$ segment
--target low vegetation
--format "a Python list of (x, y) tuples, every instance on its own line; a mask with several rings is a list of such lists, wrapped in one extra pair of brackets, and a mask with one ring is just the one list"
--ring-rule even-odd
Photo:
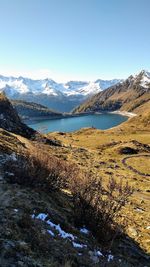
[(98, 240), (102, 243), (109, 247), (111, 243), (115, 237), (122, 232), (123, 228), (121, 228), (121, 224), (119, 226), (120, 217), (120, 213), (122, 209), (126, 204), (133, 191), (131, 187), (127, 183), (123, 186), (122, 181), (118, 182), (113, 178), (111, 177), (108, 182), (104, 184), (102, 178), (90, 176), (89, 175), (80, 180), (76, 179), (71, 183), (71, 187), (73, 196), (73, 200), (75, 209), (75, 218), (77, 225), (86, 225), (93, 233)]
[[(49, 134), (49, 136), (54, 136), (68, 147), (65, 152), (66, 160), (73, 161), (78, 164), (81, 168), (93, 173), (93, 174), (103, 178), (104, 186), (112, 176), (118, 183), (121, 179), (124, 184), (127, 182), (134, 190), (134, 191), (130, 198), (130, 205), (126, 205), (123, 209), (122, 216), (129, 219), (129, 221), (125, 228), (125, 232), (138, 243), (141, 248), (148, 253), (150, 253), (150, 246), (149, 239), (150, 241), (149, 223), (150, 219), (149, 204), (150, 199), (149, 188), (149, 178), (150, 172), (149, 167), (150, 141), (149, 112), (145, 112), (145, 114), (137, 116), (128, 120), (128, 121), (112, 129), (105, 131), (98, 130), (90, 128), (82, 129), (73, 133), (67, 133), (63, 136), (58, 133), (53, 134)], [(61, 156), (62, 150), (55, 152), (58, 156)], [(124, 165), (124, 161), (126, 158), (130, 158), (126, 160), (126, 165)], [(71, 144), (72, 149), (68, 149)]]
[[(42, 151), (42, 150), (35, 147), (29, 152), (24, 153), (24, 155), (22, 151), (19, 151), (15, 158), (10, 158), (6, 163), (6, 171), (7, 178), (10, 182), (22, 184), (27, 186), (31, 186), (35, 188), (39, 188), (42, 190), (50, 191), (59, 190), (62, 188), (66, 188), (68, 184), (78, 172), (78, 168), (73, 164), (68, 164), (62, 160), (59, 159), (53, 156), (51, 156), (47, 153)], [(13, 173), (13, 178), (10, 174)]]
[[(96, 266), (139, 267), (148, 266), (149, 259), (149, 180), (147, 175), (149, 171), (150, 136), (149, 131), (149, 112), (143, 116), (133, 118), (116, 128), (105, 131), (101, 131), (94, 129), (83, 129), (74, 133), (57, 133), (45, 135), (34, 133), (34, 138), (24, 138), (21, 131), (13, 133), (14, 123), (10, 133), (6, 128), (0, 130), (0, 200), (1, 204), (0, 215), (0, 251), (1, 263), (3, 267), (12, 266), (35, 266), (40, 267), (59, 266), (86, 267)], [(9, 127), (10, 123), (6, 108), (2, 110)], [(111, 256), (110, 249), (115, 259)], [(144, 170), (146, 174), (140, 173)], [(7, 108), (11, 106), (7, 103)], [(128, 223), (125, 222), (128, 217)]]
[(75, 224), (79, 226), (86, 225), (100, 242), (106, 243), (113, 240), (118, 233), (121, 233), (121, 228), (116, 227), (120, 216), (120, 212), (122, 208), (126, 203), (129, 197), (132, 193), (132, 189), (127, 183), (123, 186), (122, 181), (116, 182), (114, 178), (110, 178), (107, 184), (103, 182), (100, 178), (81, 172), (76, 164), (69, 164), (64, 161), (52, 156), (38, 148), (34, 149), (25, 155), (21, 150), (15, 157), (10, 157), (10, 160), (6, 162), (6, 169), (5, 171), (7, 180), (12, 183), (16, 183), (34, 188), (39, 188), (49, 193), (50, 192), (58, 191), (65, 188), (71, 192), (73, 199)]

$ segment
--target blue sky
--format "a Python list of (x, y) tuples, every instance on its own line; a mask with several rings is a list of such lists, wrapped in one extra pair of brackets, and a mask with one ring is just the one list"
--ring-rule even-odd
[(98, 78), (110, 79), (113, 78), (124, 78), (143, 69), (150, 70), (150, 0), (0, 0), (0, 23), (1, 27), (0, 50), (0, 74), (32, 76), (34, 78), (40, 78), (48, 76), (54, 79), (62, 81), (71, 79), (86, 80), (94, 80)]

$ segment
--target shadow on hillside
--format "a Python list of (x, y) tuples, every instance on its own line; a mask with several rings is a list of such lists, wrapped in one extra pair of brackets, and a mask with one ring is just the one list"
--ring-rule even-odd
[(119, 240), (116, 239), (112, 247), (112, 253), (114, 250), (114, 253), (123, 255), (124, 261), (125, 261), (127, 265), (124, 266), (128, 266), (129, 262), (131, 265), (132, 266), (143, 267), (150, 266), (150, 253), (146, 253), (139, 245), (139, 244), (130, 237), (129, 236), (124, 234)]
[[(16, 166), (13, 166), (13, 173), (19, 174), (18, 179), (14, 179), (14, 174), (12, 177), (11, 168), (11, 163), (9, 170), (7, 166), (7, 175), (11, 175), (7, 179), (7, 183), (13, 185), (15, 189), (9, 192), (8, 197), (6, 194), (7, 200), (7, 206), (13, 206), (13, 200), (15, 195), (15, 201), (16, 205), (27, 210), (31, 214), (33, 209), (40, 212), (44, 212), (50, 214), (52, 209), (55, 213), (51, 214), (54, 221), (59, 221), (64, 229), (69, 232), (72, 230), (70, 225), (74, 225), (75, 219), (74, 214), (73, 205), (71, 205), (71, 197), (67, 195), (58, 188), (60, 187), (56, 187), (57, 190), (49, 190), (47, 181), (46, 183), (46, 187), (43, 187), (44, 179), (37, 179), (36, 181), (36, 176), (39, 170), (38, 168), (34, 174), (34, 178), (28, 185), (29, 179), (28, 181), (29, 176), (25, 176), (25, 180), (22, 179), (23, 169), (23, 165), (15, 160), (13, 163)], [(112, 246), (110, 248), (111, 252), (114, 256), (114, 261), (103, 263), (97, 266), (105, 267), (107, 266), (118, 267), (146, 267), (150, 266), (150, 254), (145, 253), (134, 240), (127, 235), (123, 234), (123, 235), (115, 239)], [(41, 255), (41, 257), (47, 257), (46, 250), (51, 249), (51, 251), (48, 257), (51, 255), (55, 260), (55, 248), (51, 247), (49, 249), (49, 244), (45, 238), (46, 249), (45, 251), (42, 246), (45, 246), (42, 239), (43, 235), (36, 236), (36, 229), (32, 228), (29, 224), (28, 220), (24, 220), (21, 224), (22, 230), (14, 229), (14, 233), (18, 231), (23, 231), (18, 233), (24, 241), (32, 242), (32, 249), (33, 251), (37, 250), (37, 255)], [(64, 260), (70, 252), (67, 252), (61, 245), (61, 251), (59, 251), (59, 260), (62, 256), (63, 260)], [(31, 233), (32, 240), (28, 235), (28, 231), (26, 230), (30, 227), (33, 232), (34, 236)], [(44, 176), (50, 170), (46, 168), (45, 172), (44, 169), (41, 174), (44, 172)], [(98, 245), (103, 248), (102, 242)], [(75, 265), (75, 264), (71, 266), (84, 266), (82, 265)], [(97, 237), (95, 232), (93, 231), (94, 236)], [(57, 250), (60, 250), (60, 247), (56, 247)], [(56, 260), (58, 256), (57, 251), (56, 256)], [(15, 193), (13, 197), (12, 192)], [(118, 263), (119, 258), (121, 261)], [(1, 198), (1, 204), (3, 201)], [(18, 172), (18, 167), (20, 171)], [(17, 187), (18, 183), (20, 185)], [(115, 263), (115, 258), (117, 260)], [(108, 229), (108, 226), (105, 228)], [(84, 258), (81, 260), (84, 261)], [(6, 200), (5, 198), (4, 204)]]

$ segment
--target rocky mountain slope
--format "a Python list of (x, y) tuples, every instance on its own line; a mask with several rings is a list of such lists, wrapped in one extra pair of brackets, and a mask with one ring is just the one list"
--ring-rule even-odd
[[(48, 142), (43, 142), (45, 135), (33, 140), (24, 135), (29, 128), (22, 123), (13, 107), (6, 97), (1, 94), (0, 99), (0, 199), (1, 206), (0, 213), (0, 267), (94, 267), (101, 267), (105, 266), (112, 267), (138, 267), (149, 266), (150, 255), (149, 244), (149, 192), (148, 188), (150, 145), (150, 137), (148, 124), (149, 120), (149, 113), (140, 116), (141, 124), (139, 129), (134, 122), (138, 117), (132, 119), (116, 128), (105, 131), (101, 131), (94, 129), (82, 129), (78, 132), (65, 134), (59, 133), (46, 135)], [(122, 188), (126, 181), (136, 189), (121, 210), (114, 222), (111, 236), (109, 230), (107, 207), (115, 213), (114, 199), (119, 200), (112, 193), (116, 188), (122, 202), (123, 192), (129, 192)], [(103, 204), (100, 215), (94, 211), (90, 201)], [(108, 222), (104, 226), (107, 231), (102, 230), (102, 218)], [(100, 177), (102, 177), (105, 186), (101, 188)], [(114, 182), (110, 184), (110, 191), (106, 191), (110, 181)], [(116, 239), (116, 231), (121, 233)], [(55, 146), (53, 140), (61, 145)], [(123, 227), (124, 218), (128, 219)], [(111, 178), (116, 178), (117, 185)], [(88, 191), (87, 199), (83, 198)], [(96, 227), (92, 229), (92, 221)], [(104, 198), (102, 201), (99, 191)], [(98, 195), (96, 199), (95, 189)], [(88, 219), (85, 224), (86, 215)], [(87, 188), (85, 183), (87, 178)], [(118, 225), (117, 230), (114, 228)]]
[(149, 109), (150, 109), (150, 73), (145, 71), (141, 71), (138, 75), (132, 76), (131, 76), (123, 82), (116, 85), (112, 86), (104, 91), (97, 94), (86, 101), (74, 110), (74, 112), (86, 112), (109, 111), (113, 111), (117, 110), (133, 112), (138, 113), (143, 112)]
[(11, 102), (13, 106), (17, 111), (19, 115), (20, 116), (25, 119), (26, 118), (34, 118), (38, 117), (42, 118), (47, 117), (52, 118), (57, 117), (61, 117), (62, 114), (56, 111), (50, 109), (42, 105), (36, 103), (23, 101), (21, 100), (12, 100)]
[(16, 111), (10, 102), (3, 93), (0, 93), (0, 128), (2, 128), (11, 132), (22, 135), (28, 137), (30, 137), (35, 134), (35, 131), (23, 123), (21, 121)]
[(90, 96), (95, 94), (117, 83), (123, 81), (118, 79), (110, 80), (103, 80), (99, 79), (94, 82), (70, 81), (66, 83), (58, 83), (50, 79), (38, 80), (34, 80), (22, 77), (17, 78), (13, 77), (5, 77), (1, 75), (0, 78), (0, 91), (4, 91), (7, 96), (11, 99), (25, 100), (25, 101), (38, 103), (46, 106), (55, 110), (58, 110), (62, 112), (67, 112), (72, 110), (75, 106), (79, 104)]

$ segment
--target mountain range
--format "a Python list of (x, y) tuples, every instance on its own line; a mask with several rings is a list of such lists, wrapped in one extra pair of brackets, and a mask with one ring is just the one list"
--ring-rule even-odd
[(142, 113), (146, 111), (150, 110), (150, 72), (143, 70), (141, 72), (136, 75), (132, 76), (132, 75), (122, 82), (112, 86), (106, 90), (102, 91), (95, 95), (90, 98), (82, 104), (77, 107), (73, 112), (76, 113), (90, 112), (111, 111), (116, 111), (116, 110), (132, 112), (137, 113)]
[(24, 100), (30, 102), (34, 102), (39, 104), (44, 105), (50, 108), (55, 109), (61, 112), (67, 112), (71, 111), (74, 107), (78, 105), (84, 101), (89, 97), (96, 94), (101, 91), (106, 89), (111, 86), (123, 81), (119, 79), (107, 80), (103, 80), (99, 79), (93, 82), (81, 81), (70, 81), (66, 83), (58, 83), (51, 79), (35, 80), (27, 78), (21, 77), (16, 78), (14, 77), (7, 77), (0, 75), (0, 92), (4, 91), (6, 95), (11, 99)]

